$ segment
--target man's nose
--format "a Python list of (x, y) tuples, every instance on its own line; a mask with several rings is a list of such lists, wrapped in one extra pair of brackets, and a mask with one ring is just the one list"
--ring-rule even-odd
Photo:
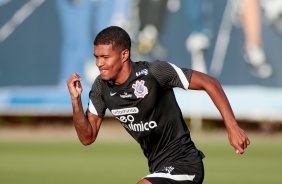
[(104, 62), (102, 58), (96, 58), (96, 63), (97, 67), (100, 67), (104, 65)]

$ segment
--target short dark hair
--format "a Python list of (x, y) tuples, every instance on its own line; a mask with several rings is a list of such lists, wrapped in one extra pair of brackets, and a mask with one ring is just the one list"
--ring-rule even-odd
[(123, 29), (117, 26), (111, 26), (104, 29), (100, 32), (97, 35), (94, 41), (94, 45), (107, 45), (112, 44), (113, 48), (113, 49), (117, 46), (122, 48), (123, 49), (128, 49), (130, 52), (131, 45), (131, 41), (130, 37), (127, 32)]

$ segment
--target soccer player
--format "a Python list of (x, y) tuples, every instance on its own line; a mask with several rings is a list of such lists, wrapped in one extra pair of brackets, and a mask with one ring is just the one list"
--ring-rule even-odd
[(145, 61), (133, 62), (130, 58), (131, 39), (125, 30), (116, 26), (111, 26), (101, 31), (96, 37), (94, 41), (94, 55), (96, 59), (96, 64), (100, 70), (100, 74), (95, 80), (89, 95), (89, 100), (88, 107), (85, 114), (81, 101), (82, 87), (80, 82), (81, 78), (78, 73), (74, 72), (67, 81), (68, 87), (72, 101), (74, 125), (79, 139), (83, 145), (89, 145), (96, 140), (106, 109), (109, 109), (112, 114), (116, 117), (128, 133), (139, 143), (148, 161), (150, 174), (141, 179), (137, 184), (167, 184), (202, 183), (204, 178), (204, 168), (202, 160), (205, 156), (201, 151), (197, 149), (192, 140), (173, 92), (173, 87), (179, 87), (184, 89), (199, 90), (205, 90), (215, 104), (222, 116), (227, 130), (230, 143), (235, 149), (237, 154), (243, 154), (250, 142), (243, 130), (238, 126), (227, 98), (219, 82), (215, 79), (205, 74), (185, 68), (180, 68), (170, 63), (162, 61), (149, 62)]

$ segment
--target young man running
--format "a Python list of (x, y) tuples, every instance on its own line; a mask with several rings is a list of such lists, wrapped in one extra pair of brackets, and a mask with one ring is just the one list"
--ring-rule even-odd
[(131, 39), (125, 30), (116, 26), (111, 26), (101, 31), (96, 37), (94, 41), (94, 55), (96, 59), (96, 64), (100, 70), (100, 74), (95, 80), (89, 95), (89, 103), (85, 114), (81, 101), (82, 87), (80, 82), (81, 78), (78, 73), (74, 73), (67, 81), (68, 87), (72, 101), (74, 125), (78, 136), (82, 144), (89, 145), (96, 140), (106, 109), (109, 109), (113, 116), (117, 118), (126, 131), (139, 143), (148, 161), (150, 173), (138, 182), (138, 184), (177, 184), (202, 183), (204, 178), (204, 168), (202, 160), (205, 154), (198, 150), (191, 139), (190, 134), (174, 95), (173, 88), (178, 87), (185, 89), (198, 90), (205, 90), (210, 97), (221, 114), (225, 123), (230, 143), (239, 154), (243, 154), (250, 142), (243, 130), (238, 126), (227, 98), (219, 82), (215, 79), (205, 74), (185, 68), (180, 68), (170, 63), (162, 61), (149, 62), (145, 61), (133, 62), (130, 58)]

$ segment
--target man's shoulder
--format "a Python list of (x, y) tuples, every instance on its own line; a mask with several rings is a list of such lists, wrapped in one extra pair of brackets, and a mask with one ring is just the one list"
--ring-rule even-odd
[(101, 75), (98, 75), (95, 79), (93, 83), (93, 85), (101, 84), (103, 81), (101, 77)]
[(138, 61), (132, 62), (138, 65), (153, 65), (158, 64), (167, 63), (169, 62), (159, 60), (156, 60), (152, 61)]
[(138, 67), (141, 66), (148, 66), (150, 62), (148, 61), (137, 61), (133, 62), (134, 65)]
[(160, 67), (163, 67), (169, 65), (169, 63), (165, 61), (156, 60), (154, 61), (140, 61), (134, 62), (136, 67), (139, 68), (148, 68), (148, 69), (152, 68), (156, 68), (156, 69)]
[(98, 75), (95, 79), (92, 86), (92, 90), (98, 88), (102, 88), (102, 86), (107, 86), (107, 84), (111, 81), (104, 81), (100, 75)]

